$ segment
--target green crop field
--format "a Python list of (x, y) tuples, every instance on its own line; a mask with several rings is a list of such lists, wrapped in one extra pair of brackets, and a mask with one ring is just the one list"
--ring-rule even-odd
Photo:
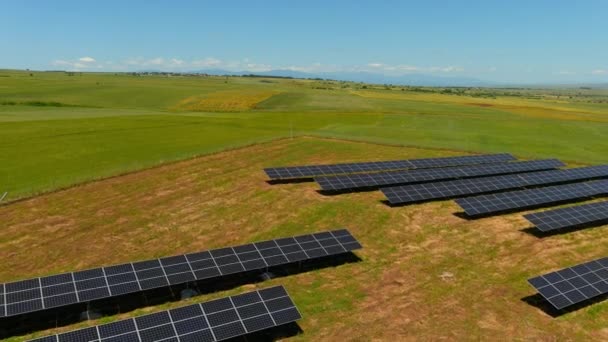
[(431, 91), (427, 89), (363, 85), (349, 82), (233, 77), (192, 77), (136, 76), (128, 74), (110, 74), (0, 71), (0, 192), (8, 192), (8, 201), (94, 179), (102, 178), (190, 157), (273, 139), (304, 135), (466, 151), (489, 152), (507, 151), (525, 157), (556, 157), (584, 163), (599, 163), (607, 161), (608, 151), (608, 90), (543, 90), (507, 91), (499, 90)]
[(558, 157), (570, 165), (608, 163), (608, 89), (506, 89), (405, 87), (332, 81), (247, 77), (219, 77), (12, 71), (0, 69), (0, 194), (9, 193), (0, 204), (0, 278), (3, 282), (184, 253), (347, 226), (365, 247), (355, 253), (360, 261), (298, 272), (271, 280), (224, 289), (180, 301), (155, 302), (119, 314), (11, 337), (12, 342), (99, 324), (274, 285), (285, 285), (303, 315), (294, 341), (503, 340), (608, 340), (608, 302), (599, 302), (553, 318), (525, 280), (530, 277), (607, 255), (606, 226), (544, 237), (535, 236), (520, 212), (479, 219), (464, 219), (454, 201), (439, 201), (402, 207), (388, 207), (379, 191), (326, 196), (318, 192), (315, 183), (269, 184), (261, 168), (269, 166), (451, 156), (487, 152), (508, 152), (522, 158)]

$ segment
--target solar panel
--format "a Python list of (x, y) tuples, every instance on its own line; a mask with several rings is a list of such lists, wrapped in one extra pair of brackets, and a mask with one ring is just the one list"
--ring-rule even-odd
[(450, 198), (498, 191), (533, 186), (572, 182), (604, 177), (608, 177), (608, 165), (602, 165), (598, 166), (585, 167), (562, 170), (555, 170), (488, 177), (409, 185), (383, 188), (381, 190), (391, 204), (403, 204), (419, 202), (429, 200)]
[(570, 207), (551, 210), (524, 215), (525, 218), (533, 224), (541, 231), (545, 232), (587, 224), (599, 223), (608, 221), (608, 202), (599, 202)]
[(188, 254), (123, 264), (8, 283), (0, 285), (4, 292), (3, 301), (0, 307), (0, 316), (13, 316), (53, 308), (131, 293), (201, 280), (212, 279), (242, 272), (261, 270), (271, 267), (333, 255), (337, 255), (361, 248), (359, 242), (345, 229), (335, 230), (253, 243), (232, 247), (222, 248)]
[(467, 178), (491, 175), (504, 174), (554, 169), (565, 166), (562, 162), (556, 159), (551, 159), (547, 160), (541, 160), (471, 166), (399, 171), (359, 174), (329, 177), (316, 177), (315, 180), (324, 191), (336, 191), (358, 189), (371, 189), (387, 185), (417, 183), (451, 179)]
[(180, 341), (220, 341), (279, 326), (301, 319), (301, 314), (282, 285), (210, 301), (105, 324), (36, 339), (31, 341), (41, 342), (96, 341), (100, 342), (121, 341), (129, 342)]
[(370, 162), (317, 165), (301, 166), (264, 168), (264, 170), (271, 180), (310, 178), (317, 176), (368, 172), (392, 170), (430, 168), (491, 163), (500, 163), (515, 160), (515, 157), (509, 154), (493, 154), (489, 155), (465, 156), (454, 157), (402, 160)]
[(583, 199), (595, 196), (608, 194), (608, 180), (601, 180), (597, 181), (569, 184), (538, 188), (494, 194), (457, 199), (456, 203), (464, 209), (465, 213), (469, 216), (485, 215), (498, 213), (512, 210), (521, 209), (573, 200)]
[(608, 258), (603, 258), (585, 263), (529, 279), (528, 281), (538, 292), (543, 297), (557, 309), (562, 309), (575, 304), (580, 303), (597, 296), (608, 293)]

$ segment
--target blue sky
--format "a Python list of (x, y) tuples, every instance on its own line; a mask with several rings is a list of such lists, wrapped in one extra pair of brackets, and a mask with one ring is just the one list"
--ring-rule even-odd
[(119, 71), (153, 69), (180, 71), (210, 69), (265, 71), (272, 69), (289, 69), (308, 72), (367, 71), (393, 75), (418, 73), (457, 77), (469, 77), (501, 82), (533, 83), (608, 82), (608, 1), (515, 0), (455, 1), (313, 1), (136, 1), (66, 1), (2, 0), (0, 4), (0, 41), (3, 47), (0, 57), (0, 68), (14, 68)]

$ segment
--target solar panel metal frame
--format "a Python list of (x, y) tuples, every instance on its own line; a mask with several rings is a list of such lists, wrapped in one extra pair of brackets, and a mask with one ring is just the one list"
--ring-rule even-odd
[(557, 309), (560, 310), (573, 305), (581, 303), (595, 297), (608, 293), (608, 257), (604, 257), (596, 260), (591, 261), (532, 278), (528, 279), (529, 284), (533, 286), (541, 296)]
[(389, 187), (380, 189), (387, 198), (390, 204), (403, 204), (465, 196), (500, 191), (504, 190), (580, 181), (608, 177), (608, 165), (601, 165), (597, 166), (584, 167), (561, 170), (554, 170), (488, 177), (475, 178), (438, 182)]
[(316, 176), (344, 174), (406, 169), (417, 169), (479, 164), (492, 163), (501, 163), (516, 160), (511, 154), (504, 153), (502, 154), (495, 154), (438, 158), (383, 161), (333, 164), (299, 166), (277, 167), (263, 168), (270, 180), (301, 179), (312, 178)]
[(389, 185), (418, 183), (454, 179), (460, 179), (484, 176), (554, 169), (565, 166), (565, 164), (556, 159), (547, 159), (545, 160), (537, 160), (506, 163), (490, 164), (484, 164), (472, 166), (451, 167), (430, 169), (425, 169), (356, 174), (339, 176), (317, 177), (314, 179), (320, 186), (323, 191), (341, 191), (363, 189), (372, 189)]
[(594, 181), (553, 186), (514, 191), (470, 197), (456, 199), (455, 201), (464, 211), (467, 215), (472, 217), (477, 216), (495, 214), (503, 212), (517, 210), (558, 203), (589, 198), (608, 194), (608, 180)]
[(36, 339), (29, 341), (44, 342), (95, 341), (102, 342), (119, 341), (158, 342), (174, 339), (181, 341), (221, 341), (294, 322), (302, 318), (301, 314), (282, 285), (268, 288), (169, 310), (154, 313), (109, 323)]
[(334, 255), (346, 253), (362, 248), (358, 241), (346, 229), (335, 230), (258, 242), (238, 246), (221, 248), (193, 253), (79, 271), (0, 284), (1, 294), (0, 318), (8, 317), (101, 299), (196, 281), (211, 279), (244, 272), (263, 270), (272, 267)]
[(588, 224), (608, 222), (608, 201), (591, 203), (569, 207), (550, 210), (534, 213), (524, 215), (524, 217), (536, 227), (539, 231), (546, 232)]

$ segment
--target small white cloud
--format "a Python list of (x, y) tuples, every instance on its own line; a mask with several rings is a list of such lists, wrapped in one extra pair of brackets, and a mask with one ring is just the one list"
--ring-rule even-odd
[(247, 71), (261, 72), (264, 71), (269, 71), (273, 69), (271, 65), (266, 64), (248, 63), (243, 66)]
[(595, 69), (597, 70), (593, 70), (592, 73), (594, 75), (604, 75), (608, 74), (608, 70), (604, 69)]
[(57, 66), (66, 66), (71, 65), (71, 63), (67, 61), (63, 60), (56, 60), (51, 63), (51, 64)]
[(155, 58), (146, 62), (147, 65), (160, 65), (164, 64), (164, 59), (162, 58)]
[(101, 64), (96, 63), (95, 60), (89, 57), (85, 57), (75, 60), (56, 60), (50, 63), (51, 65), (61, 67), (67, 70), (78, 71), (95, 69), (96, 68), (98, 69)]
[(184, 61), (176, 58), (173, 58), (168, 62), (172, 65), (176, 66), (180, 66), (184, 64)]
[[(222, 63), (223, 62), (218, 59), (210, 57), (211, 58), (207, 58), (199, 60), (195, 60), (191, 62), (191, 65), (195, 67), (216, 67), (222, 64)], [(248, 59), (245, 60), (248, 61)]]
[(428, 70), (432, 72), (446, 72), (444, 73), (459, 72), (463, 71), (465, 70), (461, 67), (452, 66), (448, 66), (446, 67), (430, 67)]
[[(176, 58), (159, 57), (153, 58), (136, 57), (120, 61), (107, 61), (99, 62), (92, 57), (87, 56), (72, 60), (55, 60), (50, 64), (69, 70), (109, 70), (134, 71), (148, 69), (174, 71), (188, 71), (205, 69), (209, 68), (222, 69), (229, 71), (242, 71), (259, 72), (282, 69), (312, 73), (319, 72), (379, 72), (389, 75), (400, 75), (417, 72), (424, 73), (452, 73), (464, 71), (463, 67), (453, 66), (419, 66), (407, 64), (387, 64), (376, 62), (360, 65), (333, 65), (316, 62), (308, 65), (274, 65), (261, 63), (250, 58), (245, 58), (238, 60), (226, 61), (211, 57), (187, 60)], [(603, 70), (599, 73), (603, 74)]]
[(410, 72), (413, 71), (419, 71), (420, 69), (419, 67), (408, 65), (399, 65), (397, 68), (398, 70)]

